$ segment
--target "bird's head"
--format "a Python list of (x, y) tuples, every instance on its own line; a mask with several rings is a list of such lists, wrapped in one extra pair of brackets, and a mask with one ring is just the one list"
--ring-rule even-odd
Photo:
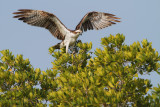
[(82, 33), (82, 30), (79, 29), (74, 31), (79, 35), (83, 34)]

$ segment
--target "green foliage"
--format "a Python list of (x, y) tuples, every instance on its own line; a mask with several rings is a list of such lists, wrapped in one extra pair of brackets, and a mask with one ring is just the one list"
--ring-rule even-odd
[(56, 51), (51, 48), (49, 50), (50, 54), (56, 59), (52, 63), (54, 67), (45, 71), (41, 71), (39, 68), (35, 69), (31, 66), (28, 59), (23, 59), (23, 55), (18, 55), (15, 58), (9, 50), (5, 50), (1, 51), (0, 70), (0, 104), (8, 106), (12, 105), (27, 106), (46, 106), (46, 101), (50, 101), (50, 106), (58, 106), (62, 107), (69, 106), (105, 106), (103, 107), (112, 106), (117, 106), (122, 107), (131, 105), (134, 106), (156, 106), (160, 104), (160, 86), (153, 88), (151, 95), (146, 93), (150, 90), (152, 90), (152, 85), (150, 80), (140, 78), (139, 75), (149, 74), (151, 72), (156, 72), (159, 74), (160, 65), (158, 61), (160, 61), (160, 55), (156, 50), (152, 48), (152, 44), (146, 40), (144, 40), (140, 43), (141, 42), (134, 42), (133, 44), (129, 45), (124, 44), (125, 37), (121, 34), (117, 34), (116, 36), (111, 35), (107, 37), (102, 38), (101, 43), (103, 48), (99, 49), (97, 48), (94, 53), (95, 57), (92, 58), (92, 52), (89, 51), (92, 49), (92, 43), (85, 43), (79, 42), (76, 47), (79, 52), (73, 52), (71, 49), (71, 53), (66, 54), (64, 49), (59, 50), (61, 51)]
[(160, 104), (160, 85), (158, 83), (158, 87), (153, 87), (152, 95), (150, 95), (150, 98), (151, 106), (156, 107), (158, 107)]
[[(52, 80), (48, 77), (50, 76), (54, 77), (57, 75), (53, 73), (55, 72), (50, 71), (46, 70), (49, 72), (47, 78), (45, 74), (41, 74), (41, 70), (39, 69), (34, 69), (30, 64), (30, 63), (29, 59), (23, 59), (23, 56), (18, 54), (16, 58), (9, 50), (3, 50), (2, 52), (1, 50), (0, 65), (0, 106), (2, 106), (2, 105), (7, 107), (10, 106), (18, 106), (16, 105), (23, 106), (43, 106), (47, 105), (43, 103), (42, 102), (43, 99), (47, 100), (47, 96), (46, 96), (48, 91), (46, 91), (50, 88), (57, 87), (47, 83), (45, 82), (50, 81)], [(34, 86), (40, 85), (42, 89)], [(45, 90), (46, 86), (48, 88)], [(49, 82), (52, 83), (55, 85), (53, 82)]]

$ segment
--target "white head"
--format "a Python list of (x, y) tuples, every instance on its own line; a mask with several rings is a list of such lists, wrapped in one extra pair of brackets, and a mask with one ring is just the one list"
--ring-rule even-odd
[(82, 30), (79, 29), (74, 31), (77, 33), (79, 34), (77, 35), (81, 35), (82, 34)]

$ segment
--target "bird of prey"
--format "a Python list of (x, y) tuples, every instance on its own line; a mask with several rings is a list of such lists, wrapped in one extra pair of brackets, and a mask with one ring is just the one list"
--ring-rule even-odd
[(12, 13), (17, 15), (14, 16), (14, 18), (17, 18), (30, 25), (35, 26), (41, 27), (45, 28), (49, 30), (53, 36), (62, 41), (53, 47), (56, 49), (58, 49), (66, 47), (66, 54), (68, 51), (69, 46), (74, 46), (78, 37), (83, 33), (83, 31), (91, 30), (95, 29), (97, 30), (113, 25), (111, 24), (116, 24), (116, 22), (121, 22), (117, 19), (121, 19), (117, 17), (115, 17), (115, 15), (107, 13), (92, 11), (94, 12), (89, 12), (84, 16), (76, 27), (75, 30), (71, 30), (66, 27), (54, 14), (39, 10), (23, 9), (21, 9), (16, 12)]

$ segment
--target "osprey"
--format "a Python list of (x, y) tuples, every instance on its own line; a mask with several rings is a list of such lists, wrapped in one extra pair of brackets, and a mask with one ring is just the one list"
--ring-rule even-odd
[(75, 30), (71, 30), (66, 27), (55, 15), (44, 11), (38, 10), (25, 9), (21, 9), (16, 12), (12, 13), (17, 15), (13, 17), (16, 18), (18, 18), (24, 22), (30, 25), (35, 26), (42, 27), (48, 29), (51, 33), (52, 35), (58, 39), (62, 40), (62, 41), (53, 47), (56, 49), (58, 49), (66, 47), (66, 54), (68, 51), (69, 46), (74, 46), (75, 43), (77, 39), (83, 32), (84, 31), (96, 29), (97, 30), (110, 26), (113, 24), (117, 24), (114, 22), (120, 22), (120, 21), (116, 19), (121, 19), (117, 17), (115, 17), (115, 15), (107, 13), (92, 11), (94, 12), (89, 12), (84, 16), (76, 27)]

